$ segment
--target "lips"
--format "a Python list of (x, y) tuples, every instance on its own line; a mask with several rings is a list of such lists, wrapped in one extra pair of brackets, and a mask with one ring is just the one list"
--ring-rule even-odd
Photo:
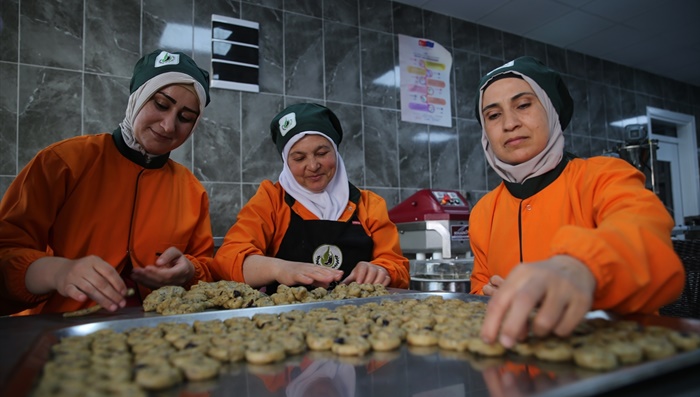
[(505, 142), (504, 146), (515, 145), (516, 145), (526, 140), (527, 138), (528, 137), (521, 136), (520, 137), (516, 137), (509, 139)]

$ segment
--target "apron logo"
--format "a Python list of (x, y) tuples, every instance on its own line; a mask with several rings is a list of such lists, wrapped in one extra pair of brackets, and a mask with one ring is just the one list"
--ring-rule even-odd
[(312, 259), (314, 264), (326, 267), (335, 269), (339, 269), (342, 264), (342, 252), (337, 246), (324, 244), (320, 246), (314, 251)]
[(293, 112), (286, 115), (279, 120), (279, 123), (280, 133), (283, 137), (284, 136), (292, 129), (296, 126), (296, 116), (294, 112)]

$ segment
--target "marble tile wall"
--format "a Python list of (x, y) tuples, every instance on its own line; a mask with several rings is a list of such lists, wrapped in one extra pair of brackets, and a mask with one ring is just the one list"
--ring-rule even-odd
[[(325, 104), (337, 112), (343, 124), (344, 138), (341, 149), (352, 183), (381, 193), (390, 208), (421, 188), (455, 189), (463, 192), (473, 204), (500, 180), (487, 166), (480, 145), (480, 129), (473, 113), (477, 80), (483, 73), (519, 55), (535, 55), (563, 73), (577, 104), (573, 121), (565, 133), (567, 149), (583, 157), (601, 154), (622, 142), (622, 132), (608, 125), (610, 121), (637, 115), (649, 105), (700, 117), (700, 88), (439, 14), (384, 0), (49, 0), (1, 0), (0, 13), (0, 195), (37, 151), (56, 141), (76, 135), (113, 131), (124, 116), (132, 67), (141, 55), (158, 47), (190, 53), (201, 66), (208, 67), (210, 15), (214, 13), (260, 23), (260, 94), (212, 89), (212, 102), (194, 136), (173, 154), (173, 158), (189, 167), (202, 182), (210, 194), (214, 235), (223, 236), (239, 210), (264, 178), (275, 180), (281, 168), (279, 157), (269, 139), (268, 121), (285, 106), (306, 100)], [(401, 122), (398, 88), (377, 83), (376, 78), (395, 69), (398, 56), (397, 33), (436, 40), (452, 53), (452, 128), (446, 128)]]

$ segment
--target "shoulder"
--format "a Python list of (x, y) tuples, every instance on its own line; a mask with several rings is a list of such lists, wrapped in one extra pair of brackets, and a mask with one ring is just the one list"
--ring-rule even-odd
[(62, 155), (74, 154), (78, 150), (81, 155), (89, 154), (93, 152), (99, 152), (103, 151), (106, 144), (111, 142), (111, 134), (107, 133), (103, 133), (101, 134), (85, 135), (68, 138), (54, 143), (48, 146), (40, 152), (53, 152)]
[(640, 171), (626, 161), (619, 158), (607, 156), (597, 156), (584, 159), (577, 158), (570, 161), (564, 172), (570, 175), (575, 174), (589, 178), (599, 178), (612, 175), (637, 176), (643, 175)]
[(357, 206), (362, 206), (367, 208), (371, 208), (379, 206), (380, 207), (387, 208), (387, 202), (383, 197), (376, 193), (370, 190), (364, 189), (359, 189), (360, 195), (360, 199)]
[(634, 167), (627, 162), (617, 157), (605, 156), (595, 156), (588, 158), (576, 158), (571, 160), (567, 168), (578, 169), (604, 169), (608, 168), (621, 169), (634, 169)]

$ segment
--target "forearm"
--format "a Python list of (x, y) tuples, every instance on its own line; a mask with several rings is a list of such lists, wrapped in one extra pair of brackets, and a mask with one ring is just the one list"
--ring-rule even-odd
[(283, 265), (283, 260), (276, 258), (259, 255), (248, 255), (243, 262), (243, 272), (245, 283), (255, 288), (261, 287), (271, 283), (277, 281), (276, 276), (278, 268)]
[(56, 290), (56, 280), (58, 273), (64, 270), (72, 262), (68, 259), (59, 257), (48, 256), (35, 260), (28, 268), (25, 277), (25, 284), (28, 291), (37, 295), (45, 294)]

